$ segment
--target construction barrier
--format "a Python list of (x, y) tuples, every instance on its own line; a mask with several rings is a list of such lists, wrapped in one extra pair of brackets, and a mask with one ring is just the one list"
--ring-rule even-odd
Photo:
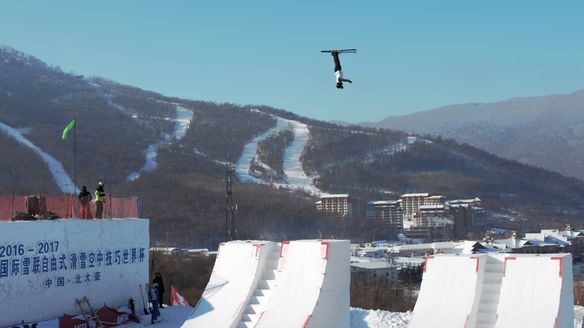
[[(43, 195), (38, 195), (32, 199), (37, 198), (39, 203), (34, 205), (40, 209), (40, 214), (34, 216), (36, 219), (69, 218), (80, 218), (80, 204), (76, 195), (47, 196)], [(112, 197), (110, 194), (105, 201), (103, 211), (103, 218), (138, 218), (138, 199), (136, 196), (124, 197)], [(9, 221), (20, 214), (29, 214), (31, 206), (30, 202), (31, 196), (15, 195), (0, 195), (0, 221)], [(92, 215), (95, 216), (95, 202), (92, 201), (90, 205)]]

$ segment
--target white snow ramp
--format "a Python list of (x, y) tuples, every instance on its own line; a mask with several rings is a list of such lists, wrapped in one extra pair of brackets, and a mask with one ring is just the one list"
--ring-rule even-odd
[(483, 328), (538, 327), (572, 327), (573, 321), (572, 267), (570, 254), (478, 254), (476, 255), (440, 255), (428, 257), (425, 264), (422, 285), (409, 327), (479, 327)]
[(282, 242), (280, 246), (270, 242), (230, 242), (221, 245), (210, 281), (200, 301), (187, 321), (183, 324), (183, 328), (208, 327), (276, 327), (281, 328), (292, 327), (296, 328), (309, 327), (334, 327), (349, 328), (349, 241), (333, 240), (328, 241), (305, 240), (299, 241)]

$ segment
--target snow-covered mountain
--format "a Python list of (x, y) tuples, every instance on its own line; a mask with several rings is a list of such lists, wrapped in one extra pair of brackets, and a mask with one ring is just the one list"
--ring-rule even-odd
[[(478, 149), (451, 141), (383, 129), (343, 126), (315, 120), (266, 106), (243, 106), (173, 98), (100, 78), (66, 73), (35, 58), (5, 46), (0, 48), (0, 174), (0, 194), (61, 193), (72, 188), (72, 183), (91, 188), (99, 181), (106, 181), (106, 191), (119, 195), (138, 194), (143, 214), (153, 219), (153, 230), (171, 228), (182, 233), (181, 240), (212, 245), (224, 232), (225, 181), (226, 163), (235, 164), (234, 198), (238, 206), (238, 232), (242, 238), (305, 238), (325, 229), (317, 223), (321, 216), (315, 209), (316, 195), (324, 193), (349, 193), (356, 198), (371, 199), (409, 192), (427, 192), (453, 197), (480, 197), (487, 208), (531, 208), (530, 217), (548, 218), (550, 212), (576, 213), (584, 201), (584, 183), (544, 170), (501, 159)], [(61, 139), (61, 131), (73, 119), (77, 120), (76, 138)], [(523, 125), (509, 119), (514, 130)], [(153, 233), (152, 239), (164, 239), (162, 234)], [(74, 146), (76, 142), (77, 171), (75, 167)], [(468, 122), (479, 120), (469, 116)], [(514, 195), (504, 199), (500, 195)], [(523, 124), (530, 124), (526, 117)]]
[(364, 123), (364, 125), (403, 130), (412, 133), (437, 135), (475, 146), (501, 157), (544, 168), (584, 180), (584, 173), (582, 169), (584, 162), (584, 89), (570, 94), (535, 97), (516, 98), (496, 103), (474, 103), (448, 106), (404, 116), (390, 117), (376, 123)]

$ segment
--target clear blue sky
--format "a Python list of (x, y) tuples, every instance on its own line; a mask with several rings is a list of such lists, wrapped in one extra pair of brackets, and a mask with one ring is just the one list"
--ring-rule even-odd
[[(391, 115), (400, 115), (456, 103), (499, 101), (510, 97), (567, 93), (584, 88), (584, 1), (389, 1), (23, 1), (0, 1), (0, 42), (35, 56), (46, 62), (80, 74), (100, 76), (167, 95), (193, 99), (244, 104), (265, 104), (321, 120), (376, 121)], [(342, 90), (335, 89), (332, 58), (318, 52), (327, 48), (358, 48), (359, 54), (342, 56), (343, 71), (355, 83)]]

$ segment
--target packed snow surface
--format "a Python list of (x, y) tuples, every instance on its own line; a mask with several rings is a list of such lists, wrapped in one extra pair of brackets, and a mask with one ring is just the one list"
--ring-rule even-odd
[[(350, 308), (350, 328), (407, 328), (411, 316), (411, 312), (391, 312), (380, 310), (366, 310), (358, 308)], [(158, 328), (176, 328), (181, 326), (193, 309), (189, 307), (166, 307), (161, 310), (160, 322), (154, 325)], [(584, 314), (584, 307), (575, 305), (574, 308), (574, 328), (581, 328)], [(141, 323), (133, 323), (122, 326), (126, 328), (135, 328), (151, 326), (149, 315), (140, 315)], [(39, 328), (58, 328), (58, 320), (54, 320), (41, 322), (36, 326)], [(142, 313), (141, 304), (138, 305), (136, 310)]]
[(277, 119), (285, 121), (292, 127), (294, 134), (294, 139), (290, 146), (285, 151), (284, 156), (283, 169), (287, 177), (286, 181), (288, 186), (295, 188), (302, 189), (312, 194), (319, 195), (323, 192), (314, 186), (314, 179), (306, 175), (302, 167), (302, 162), (300, 158), (309, 139), (310, 133), (307, 125), (298, 121), (288, 120), (279, 118)]
[(400, 312), (391, 312), (379, 310), (366, 310), (358, 308), (351, 308), (350, 315), (350, 328), (394, 328), (407, 327), (409, 321), (411, 317), (411, 312), (402, 313)]
[(174, 131), (172, 135), (164, 134), (162, 135), (162, 139), (148, 146), (144, 153), (145, 155), (145, 163), (139, 170), (128, 175), (127, 180), (130, 181), (134, 181), (140, 177), (141, 172), (153, 172), (157, 167), (157, 157), (159, 148), (165, 145), (170, 145), (174, 140), (178, 141), (184, 137), (191, 123), (193, 115), (193, 112), (183, 107), (176, 105), (176, 114)]
[(20, 143), (35, 152), (46, 164), (60, 190), (64, 193), (79, 192), (79, 188), (74, 187), (74, 183), (66, 172), (62, 164), (56, 159), (41, 149), (22, 135), (21, 130), (13, 128), (5, 124), (0, 122), (0, 130)]
[(236, 171), (241, 181), (246, 182), (252, 182), (260, 184), (265, 183), (265, 181), (255, 177), (251, 173), (251, 166), (252, 162), (257, 156), (258, 147), (260, 142), (268, 138), (269, 137), (287, 129), (288, 127), (285, 121), (276, 117), (277, 121), (276, 126), (266, 131), (260, 135), (253, 138), (250, 142), (245, 145), (241, 155), (236, 165)]
[(283, 169), (286, 176), (284, 183), (277, 183), (276, 186), (294, 189), (300, 189), (315, 195), (319, 195), (324, 193), (314, 185), (314, 178), (306, 175), (302, 167), (302, 162), (300, 158), (309, 139), (310, 133), (307, 125), (297, 121), (286, 119), (273, 115), (277, 122), (276, 126), (256, 137), (246, 144), (238, 161), (236, 167), (237, 174), (242, 181), (252, 182), (260, 184), (267, 184), (268, 182), (254, 176), (251, 171), (251, 166), (253, 162), (267, 169), (271, 169), (264, 163), (259, 160), (257, 153), (259, 143), (268, 138), (285, 130), (292, 130), (294, 134), (294, 139), (284, 152), (283, 165)]

